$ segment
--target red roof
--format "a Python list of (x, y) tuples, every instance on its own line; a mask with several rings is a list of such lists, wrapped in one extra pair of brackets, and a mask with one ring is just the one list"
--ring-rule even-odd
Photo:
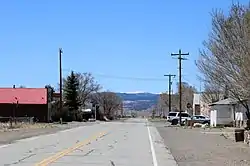
[(15, 103), (18, 101), (19, 104), (47, 104), (47, 89), (45, 88), (0, 88), (0, 102), (1, 104), (6, 103)]

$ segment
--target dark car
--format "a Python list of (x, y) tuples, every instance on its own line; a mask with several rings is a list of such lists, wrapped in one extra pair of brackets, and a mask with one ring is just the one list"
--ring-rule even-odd
[(210, 124), (210, 118), (203, 115), (194, 115), (192, 118), (192, 120), (196, 123), (206, 124)]

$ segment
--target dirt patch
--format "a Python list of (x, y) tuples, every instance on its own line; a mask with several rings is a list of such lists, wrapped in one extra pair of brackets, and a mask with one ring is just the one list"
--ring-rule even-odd
[(190, 129), (186, 128), (174, 127), (166, 127), (166, 124), (155, 123), (156, 126), (160, 134), (163, 138), (166, 146), (169, 148), (177, 162), (181, 166), (216, 166), (250, 166), (250, 147), (243, 143), (238, 143), (234, 142), (230, 139), (224, 137), (220, 129), (204, 130), (205, 129), (196, 128)]

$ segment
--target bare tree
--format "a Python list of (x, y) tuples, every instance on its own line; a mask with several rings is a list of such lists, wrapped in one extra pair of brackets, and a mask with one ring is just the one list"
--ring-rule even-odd
[(219, 87), (213, 84), (210, 84), (206, 83), (204, 87), (204, 90), (201, 95), (201, 98), (204, 103), (210, 104), (218, 101), (222, 99), (223, 97), (223, 93), (224, 93), (221, 89), (221, 87)]
[[(193, 105), (193, 97), (194, 93), (198, 92), (197, 91), (196, 88), (192, 86), (185, 82), (182, 82), (182, 110), (187, 110), (187, 104), (190, 103), (188, 104)], [(179, 87), (178, 83), (177, 82), (177, 87)], [(179, 104), (179, 101), (178, 102)]]
[(165, 117), (165, 112), (166, 112), (164, 108), (165, 104), (164, 106), (165, 102), (164, 103), (161, 97), (162, 93), (158, 99), (156, 106), (157, 109), (159, 113), (159, 115)]
[[(183, 110), (186, 110), (186, 107), (188, 103), (193, 104), (193, 95), (196, 91), (196, 89), (188, 84), (189, 83), (183, 82), (182, 85), (182, 102)], [(158, 101), (158, 105), (165, 110), (168, 110), (169, 102), (169, 95), (166, 93), (162, 93)], [(171, 105), (172, 111), (178, 111), (179, 105), (179, 94), (177, 93), (171, 95)], [(178, 88), (178, 83), (177, 86)]]
[(94, 101), (99, 104), (99, 105), (102, 109), (102, 114), (108, 118), (113, 118), (117, 111), (122, 109), (122, 101), (121, 99), (116, 93), (107, 91), (105, 92), (100, 92), (93, 95), (92, 96)]
[[(86, 102), (90, 100), (91, 98), (91, 94), (98, 92), (101, 88), (101, 87), (95, 80), (91, 73), (78, 73), (80, 72), (76, 73), (76, 76), (78, 80), (79, 84), (78, 95), (79, 93), (79, 101), (80, 101), (82, 106), (85, 106)], [(64, 84), (65, 86), (65, 79), (63, 79)]]
[[(169, 107), (169, 97), (168, 93), (164, 93), (160, 94), (160, 96), (158, 100), (158, 107), (159, 107), (164, 111), (164, 115), (166, 115), (165, 113), (168, 111)], [(177, 111), (178, 107), (178, 94), (172, 94), (171, 97), (171, 107), (172, 109), (170, 110), (174, 111)]]
[(167, 93), (164, 93), (160, 94), (160, 96), (158, 100), (158, 105), (157, 103), (158, 107), (162, 107), (162, 108), (170, 106), (169, 105), (169, 99), (167, 98), (169, 98)]
[(249, 8), (239, 4), (233, 4), (231, 8), (228, 17), (220, 11), (213, 12), (212, 17), (212, 31), (210, 35), (208, 40), (204, 42), (204, 49), (200, 51), (200, 57), (198, 61), (197, 60), (197, 65), (204, 77), (204, 80), (210, 84), (220, 87), (220, 89), (228, 89), (229, 96), (238, 100), (246, 109), (248, 118), (250, 118), (249, 113), (248, 101), (250, 97), (250, 86), (249, 88), (250, 80), (250, 49), (249, 45), (250, 29), (250, 17)]

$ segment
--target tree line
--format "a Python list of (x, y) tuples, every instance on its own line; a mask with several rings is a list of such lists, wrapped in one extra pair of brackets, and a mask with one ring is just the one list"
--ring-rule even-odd
[[(193, 105), (193, 96), (197, 91), (195, 87), (188, 84), (189, 83), (184, 82), (183, 81), (181, 85), (182, 89), (182, 110), (187, 110), (187, 106), (189, 102), (190, 105)], [(155, 109), (156, 110), (158, 111), (159, 116), (167, 116), (165, 113), (169, 111), (169, 95), (168, 93), (164, 93), (160, 94), (160, 96), (157, 105)], [(175, 93), (171, 94), (171, 111), (175, 111), (175, 112), (179, 111), (179, 88), (178, 91)], [(177, 87), (179, 87), (179, 83), (177, 83)]]
[(201, 78), (204, 83), (204, 89), (203, 98), (209, 103), (217, 101), (221, 99), (232, 98), (238, 101), (246, 110), (246, 114), (249, 120), (250, 117), (249, 106), (248, 104), (250, 97), (250, 46), (250, 6), (236, 3), (232, 5), (228, 14), (223, 13), (223, 11), (219, 10), (214, 10), (212, 13), (212, 29), (209, 35), (208, 39), (203, 42), (203, 47), (200, 51), (199, 59), (197, 60), (196, 64), (198, 68), (202, 74)]
[[(46, 86), (49, 90), (51, 104), (52, 116), (52, 121), (58, 121), (61, 117), (65, 121), (81, 121), (85, 118), (84, 115), (84, 110), (88, 109), (92, 110), (92, 117), (96, 115), (97, 119), (102, 119), (105, 117), (111, 120), (118, 116), (122, 116), (122, 100), (116, 93), (108, 91), (102, 91), (101, 85), (97, 82), (95, 80), (91, 73), (83, 73), (71, 71), (71, 73), (63, 79), (63, 94), (62, 92), (63, 100), (63, 108), (61, 111), (59, 105), (59, 101), (52, 101), (52, 94), (56, 91), (50, 85)], [(95, 111), (92, 109), (97, 109)]]

